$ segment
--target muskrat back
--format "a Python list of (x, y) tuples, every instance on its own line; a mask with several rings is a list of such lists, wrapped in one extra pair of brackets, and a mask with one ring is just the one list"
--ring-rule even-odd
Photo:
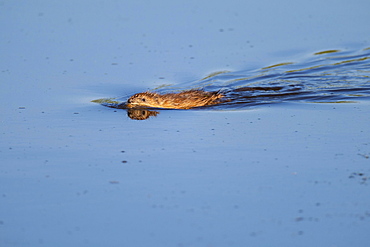
[(158, 108), (183, 109), (187, 109), (209, 105), (212, 105), (220, 103), (220, 99), (225, 96), (219, 92), (208, 92), (201, 90), (189, 90), (178, 93), (174, 93), (160, 94), (152, 92), (148, 92), (138, 93), (130, 97), (127, 102), (126, 106), (129, 108), (147, 107)]

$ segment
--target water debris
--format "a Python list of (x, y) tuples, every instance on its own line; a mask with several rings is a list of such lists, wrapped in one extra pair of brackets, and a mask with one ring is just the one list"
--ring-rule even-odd
[(356, 179), (358, 180), (360, 184), (367, 184), (367, 182), (370, 178), (370, 177), (369, 177), (363, 173), (361, 172), (354, 172), (349, 175), (350, 180), (351, 179)]

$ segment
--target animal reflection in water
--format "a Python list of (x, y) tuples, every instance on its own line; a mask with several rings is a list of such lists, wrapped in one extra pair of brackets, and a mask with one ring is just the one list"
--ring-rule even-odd
[(160, 113), (157, 111), (150, 110), (144, 109), (127, 109), (127, 114), (129, 118), (136, 120), (143, 120), (147, 119), (152, 116), (156, 116)]

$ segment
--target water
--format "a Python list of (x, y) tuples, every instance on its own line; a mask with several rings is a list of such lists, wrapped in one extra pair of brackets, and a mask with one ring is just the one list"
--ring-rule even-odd
[[(328, 50), (317, 52), (298, 62), (284, 62), (257, 69), (244, 70), (232, 72), (230, 71), (217, 71), (199, 80), (175, 85), (163, 85), (151, 91), (162, 93), (177, 92), (192, 89), (201, 89), (207, 91), (219, 91), (225, 95), (227, 100), (217, 105), (202, 107), (202, 109), (207, 108), (221, 110), (226, 110), (241, 109), (264, 104), (269, 104), (283, 102), (330, 103), (342, 103), (351, 102), (364, 98), (370, 97), (370, 48), (353, 51), (337, 50)], [(116, 108), (125, 109), (125, 102), (129, 96), (113, 99), (100, 99), (95, 101), (109, 107)], [(158, 116), (158, 111), (128, 109), (128, 114), (131, 118), (138, 119), (145, 119), (151, 116)]]
[[(370, 139), (368, 81), (370, 39), (370, 1), (322, 0), (302, 1), (290, 0), (270, 1), (219, 0), (155, 1), (142, 0), (110, 1), (8, 1), (0, 2), (0, 103), (0, 246), (27, 246), (197, 247), (281, 246), (292, 247), (332, 246), (341, 247), (358, 247), (370, 242), (370, 161)], [(135, 112), (90, 103), (93, 99), (114, 97), (114, 107), (135, 93), (151, 90), (163, 93), (191, 89), (202, 88), (208, 91), (221, 90), (231, 101), (215, 106), (186, 110), (155, 110)], [(135, 119), (148, 119), (144, 121), (132, 121), (126, 114)]]

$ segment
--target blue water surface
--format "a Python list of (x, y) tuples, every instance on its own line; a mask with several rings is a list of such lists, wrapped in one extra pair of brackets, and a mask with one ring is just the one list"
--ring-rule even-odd
[[(319, 1), (266, 0), (258, 1), (146, 1), (5, 1), (0, 1), (0, 246), (214, 246), (334, 246), (341, 247), (366, 245), (370, 239), (369, 159), (370, 155), (369, 92), (370, 2), (366, 0), (352, 1), (337, 0)], [(129, 119), (126, 109), (108, 108), (90, 101), (109, 98), (122, 102), (135, 93), (155, 89), (162, 93), (188, 89), (200, 86), (206, 90), (222, 90), (232, 101), (206, 108), (186, 110), (159, 110), (144, 121)], [(279, 87), (271, 92), (265, 90), (245, 91), (240, 89), (254, 87)]]

